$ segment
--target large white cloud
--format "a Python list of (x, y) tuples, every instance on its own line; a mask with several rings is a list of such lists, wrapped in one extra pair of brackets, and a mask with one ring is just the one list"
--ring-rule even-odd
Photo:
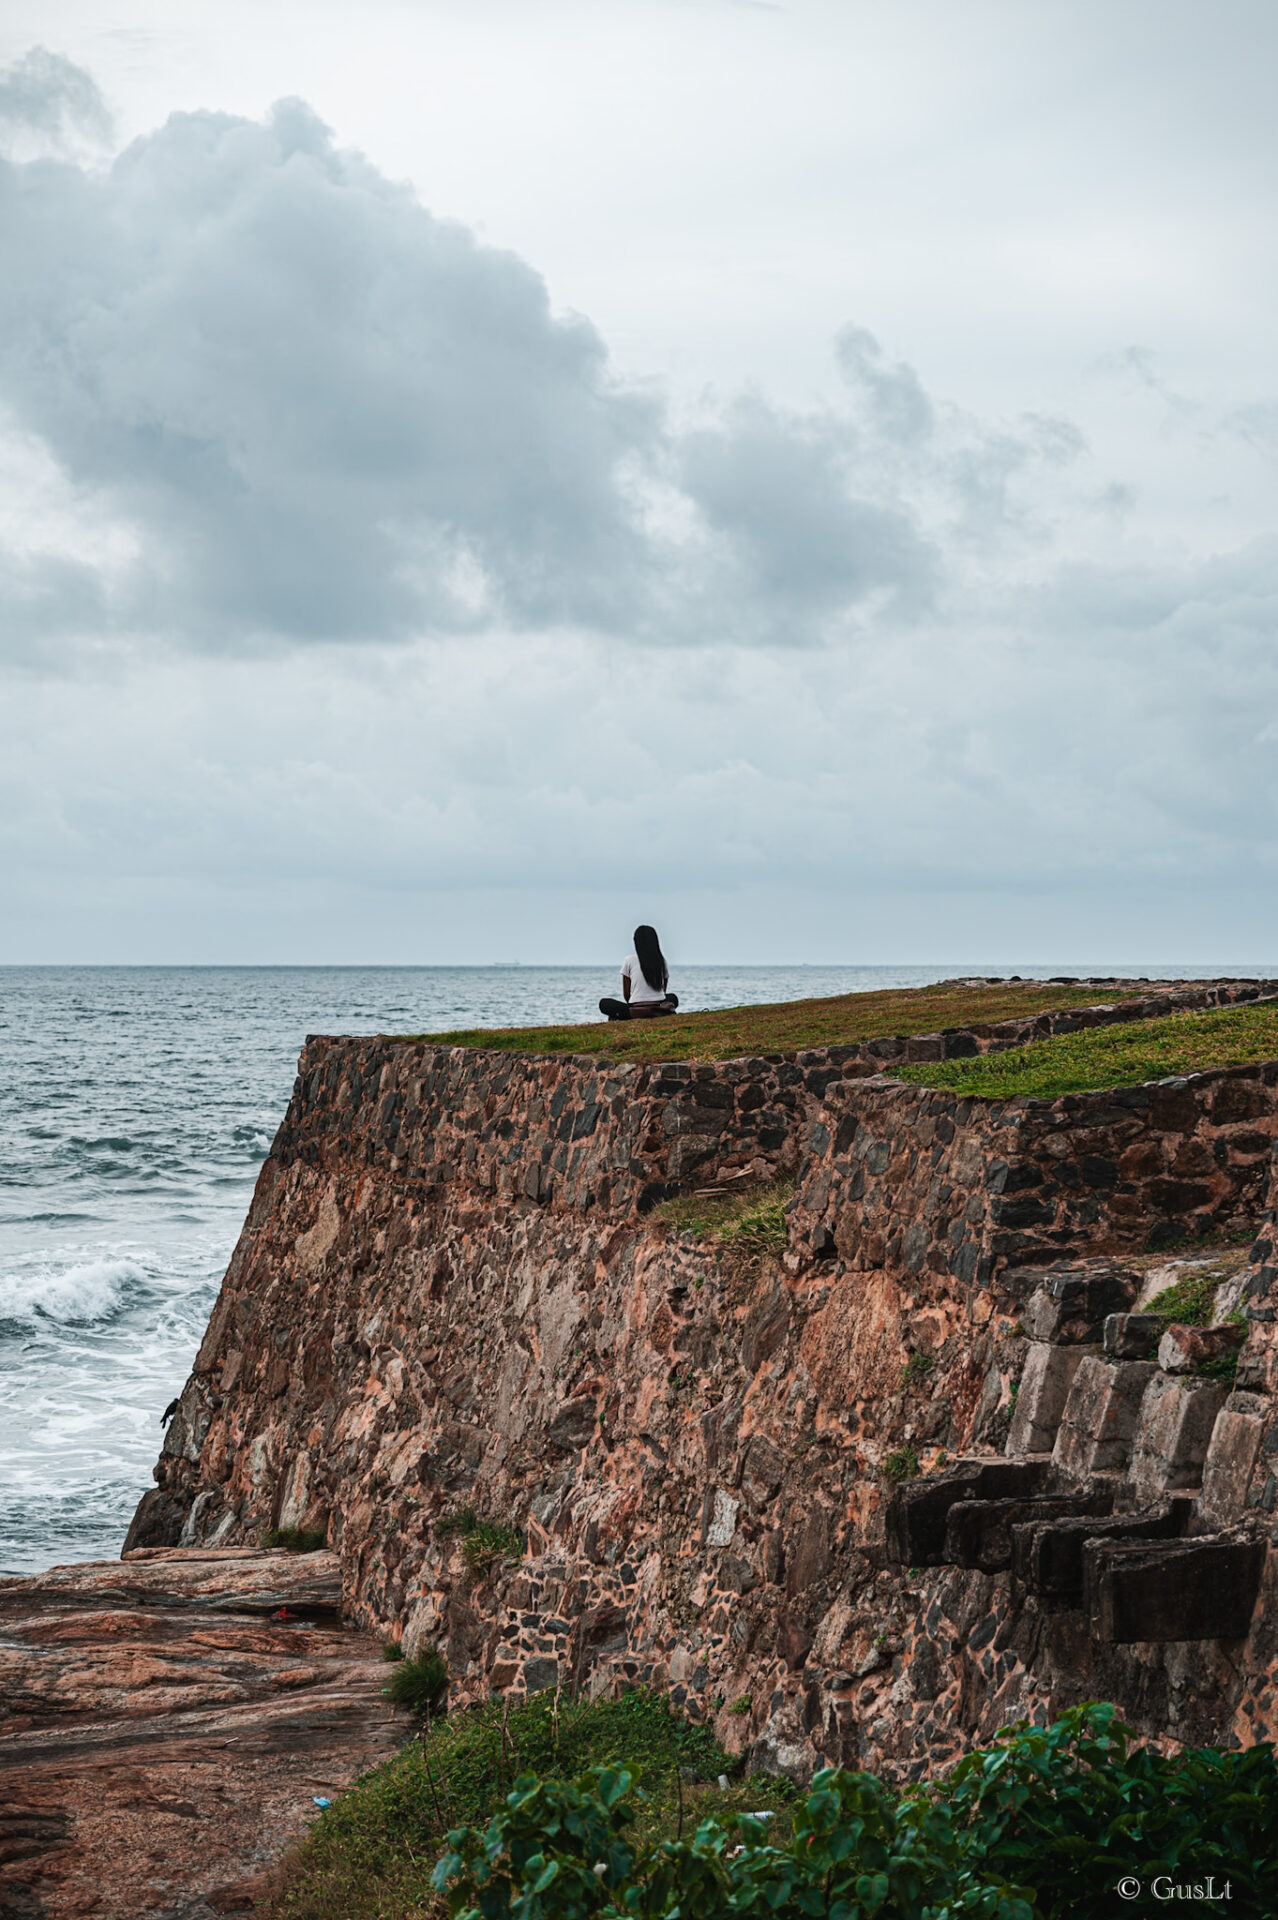
[[(819, 923), (829, 958), (869, 922), (881, 957), (979, 955), (970, 930), (1000, 900), (1008, 926), (1046, 899), (1079, 901), (1079, 940), (1042, 957), (1122, 958), (1095, 933), (1132, 900), (1163, 902), (1146, 958), (1195, 957), (1185, 900), (1260, 901), (1220, 959), (1251, 960), (1278, 929), (1266, 900), (1277, 849), (1278, 569), (1272, 396), (1213, 409), (1165, 382), (1147, 349), (1116, 349), (1096, 375), (1119, 409), (1145, 408), (1139, 478), (1052, 409), (981, 420), (942, 399), (859, 324), (833, 340), (829, 391), (800, 403), (753, 389), (674, 406), (654, 387), (620, 383), (590, 322), (556, 314), (534, 268), (426, 209), (291, 101), (262, 119), (186, 113), (104, 162), (105, 109), (79, 69), (45, 55), (0, 78), (0, 107), (19, 143), (0, 175), (0, 661), (0, 863), (13, 916), (50, 935), (13, 934), (0, 956), (304, 957), (329, 922), (324, 903), (380, 900), (366, 945), (346, 930), (319, 954), (375, 958), (395, 926), (418, 928), (427, 959), (437, 903), (479, 891), (521, 902), (621, 894), (704, 902), (792, 895), (806, 918), (758, 940), (745, 957), (801, 955)], [(903, 945), (881, 930), (903, 893), (922, 903)], [(546, 922), (538, 951), (571, 955)]]
[[(889, 364), (870, 335), (853, 327), (837, 343), (846, 385), (837, 404), (782, 410), (758, 395), (707, 404), (696, 420), (671, 423), (657, 394), (613, 379), (602, 340), (586, 319), (553, 314), (544, 282), (528, 264), (425, 210), (412, 190), (336, 144), (305, 104), (286, 100), (260, 122), (209, 113), (177, 115), (103, 167), (64, 156), (4, 163), (0, 178), (0, 403), (53, 463), (81, 512), (112, 523), (128, 563), (87, 567), (81, 541), (9, 552), (9, 646), (58, 629), (159, 635), (221, 650), (566, 623), (652, 641), (812, 641), (857, 609), (913, 617), (934, 598), (944, 570), (937, 530), (976, 499), (997, 460), (996, 517), (1004, 519), (1003, 472), (1040, 458), (1033, 434), (959, 430), (942, 446), (934, 406), (909, 368)], [(0, 93), (35, 133), (103, 115), (88, 75), (46, 53), (0, 77)]]

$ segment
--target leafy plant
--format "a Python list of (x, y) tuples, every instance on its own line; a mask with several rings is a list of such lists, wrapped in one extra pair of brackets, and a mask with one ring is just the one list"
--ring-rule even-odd
[(918, 1454), (912, 1445), (907, 1445), (888, 1454), (879, 1469), (881, 1477), (892, 1483), (897, 1484), (918, 1476), (921, 1470)]
[(263, 1548), (308, 1553), (323, 1549), (326, 1543), (326, 1533), (322, 1530), (310, 1531), (294, 1527), (266, 1529), (261, 1536)]
[(797, 1812), (788, 1841), (771, 1843), (764, 1823), (745, 1813), (728, 1826), (712, 1818), (702, 1822), (691, 1840), (666, 1840), (642, 1863), (627, 1832), (635, 1813), (632, 1777), (623, 1767), (596, 1768), (575, 1785), (523, 1777), (485, 1831), (457, 1828), (435, 1870), (434, 1884), (459, 1920), (506, 1916), (527, 1920), (609, 1920), (624, 1914), (639, 1920), (725, 1920), (733, 1914), (828, 1915), (854, 1920), (890, 1915), (912, 1920), (959, 1912), (992, 1920), (1032, 1920), (1032, 1907), (1013, 1889), (979, 1882), (964, 1859), (948, 1810), (921, 1792), (900, 1796), (870, 1775), (823, 1769)]
[[(430, 1886), (431, 1871), (449, 1829), (465, 1823), (482, 1827), (503, 1805), (517, 1774), (534, 1773), (541, 1779), (575, 1779), (590, 1766), (623, 1761), (645, 1799), (636, 1798), (632, 1840), (640, 1856), (678, 1830), (680, 1805), (689, 1833), (711, 1805), (717, 1813), (793, 1806), (799, 1793), (786, 1779), (756, 1774), (748, 1784), (739, 1778), (740, 1765), (724, 1752), (707, 1724), (690, 1722), (656, 1692), (639, 1688), (615, 1700), (588, 1701), (546, 1691), (516, 1705), (495, 1696), (483, 1705), (434, 1720), (389, 1761), (366, 1775), (317, 1821), (298, 1852), (285, 1865), (270, 1913), (274, 1920), (414, 1920), (443, 1911)], [(732, 1782), (726, 1795), (712, 1784), (722, 1773)]]
[(1137, 1746), (1109, 1704), (1083, 1705), (1048, 1726), (1011, 1726), (939, 1781), (894, 1787), (868, 1774), (825, 1769), (802, 1797), (787, 1782), (758, 1774), (723, 1795), (684, 1778), (734, 1771), (706, 1728), (680, 1719), (657, 1694), (639, 1692), (614, 1702), (555, 1702), (546, 1694), (509, 1712), (498, 1702), (439, 1723), (323, 1814), (271, 1913), (286, 1920), (411, 1920), (430, 1910), (431, 1843), (448, 1841), (432, 1880), (457, 1920), (727, 1920), (736, 1914), (785, 1920), (1113, 1920), (1121, 1879), (1230, 1883), (1230, 1898), (1196, 1901), (1195, 1913), (1252, 1917), (1273, 1912), (1269, 1894), (1278, 1879), (1278, 1768), (1268, 1745), (1235, 1752), (1201, 1749), (1165, 1756)]
[(446, 1661), (436, 1648), (429, 1648), (413, 1659), (401, 1658), (394, 1663), (394, 1669), (383, 1691), (395, 1704), (426, 1713), (438, 1712), (448, 1691), (449, 1675)]
[(1135, 1736), (1108, 1703), (1076, 1707), (1046, 1729), (1023, 1723), (1003, 1731), (993, 1747), (962, 1759), (941, 1789), (969, 1854), (984, 1867), (1035, 1888), (1038, 1911), (1057, 1920), (1112, 1920), (1115, 1886), (1126, 1876), (1146, 1886), (1160, 1872), (1175, 1880), (1231, 1882), (1230, 1901), (1197, 1901), (1196, 1912), (1263, 1914), (1278, 1878), (1278, 1771), (1272, 1745), (1233, 1752), (1204, 1748), (1167, 1756), (1131, 1744)]
[(742, 1694), (734, 1699), (728, 1709), (729, 1713), (734, 1716), (743, 1717), (750, 1713), (752, 1706), (752, 1696), (748, 1694)]
[(391, 1640), (384, 1643), (383, 1648), (383, 1659), (388, 1662), (395, 1663), (402, 1661), (405, 1657), (401, 1642)]

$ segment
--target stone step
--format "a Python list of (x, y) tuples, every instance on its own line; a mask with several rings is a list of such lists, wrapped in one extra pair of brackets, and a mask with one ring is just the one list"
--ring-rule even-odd
[(1114, 1495), (1112, 1486), (1072, 1495), (961, 1501), (952, 1506), (947, 1516), (944, 1553), (945, 1563), (992, 1573), (1010, 1568), (1013, 1556), (1013, 1530), (1020, 1526), (1079, 1516), (1100, 1517), (1110, 1514)]
[(1052, 1610), (1082, 1607), (1084, 1599), (1084, 1545), (1091, 1539), (1149, 1541), (1183, 1536), (1195, 1503), (1188, 1498), (1164, 1502), (1149, 1512), (1093, 1517), (1075, 1515), (1056, 1519), (1033, 1519), (1012, 1526), (1012, 1572), (1016, 1598), (1032, 1593)]
[(1023, 1499), (1042, 1488), (1050, 1466), (1047, 1459), (1018, 1461), (996, 1458), (960, 1460), (944, 1473), (909, 1482), (896, 1489), (886, 1508), (886, 1550), (889, 1561), (899, 1565), (923, 1567), (945, 1564), (946, 1526), (949, 1511), (959, 1502), (1003, 1497)]
[(1094, 1638), (1109, 1643), (1241, 1640), (1249, 1633), (1266, 1552), (1265, 1542), (1244, 1536), (1220, 1534), (1155, 1543), (1093, 1540), (1083, 1546), (1084, 1594)]

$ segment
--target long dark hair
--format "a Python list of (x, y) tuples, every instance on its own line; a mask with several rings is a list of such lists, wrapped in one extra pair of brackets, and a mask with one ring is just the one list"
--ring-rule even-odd
[(656, 932), (651, 926), (641, 925), (634, 930), (634, 948), (643, 976), (649, 987), (664, 994), (668, 986), (668, 971)]

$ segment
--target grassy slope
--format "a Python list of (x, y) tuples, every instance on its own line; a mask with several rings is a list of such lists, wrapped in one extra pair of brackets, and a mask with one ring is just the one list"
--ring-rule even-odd
[[(789, 1807), (798, 1797), (788, 1782), (765, 1774), (744, 1781), (708, 1730), (670, 1711), (664, 1697), (639, 1690), (614, 1701), (561, 1700), (556, 1726), (553, 1694), (545, 1693), (511, 1710), (503, 1741), (500, 1701), (440, 1721), (388, 1763), (366, 1775), (322, 1818), (280, 1875), (279, 1891), (267, 1910), (270, 1920), (416, 1920), (445, 1911), (430, 1891), (430, 1875), (449, 1827), (486, 1824), (517, 1774), (527, 1770), (545, 1778), (575, 1778), (590, 1766), (623, 1760), (649, 1798), (636, 1835), (647, 1846), (677, 1834), (681, 1796), (685, 1836), (708, 1814)], [(721, 1772), (731, 1776), (726, 1795), (714, 1783)]]
[(744, 1007), (635, 1022), (603, 1022), (559, 1027), (469, 1030), (410, 1036), (433, 1043), (549, 1054), (579, 1054), (626, 1061), (715, 1060), (780, 1053), (894, 1035), (910, 1035), (989, 1023), (1052, 1009), (1070, 1009), (1106, 1003), (1104, 987), (1061, 987), (1038, 982), (1003, 982), (993, 985), (940, 984), (920, 989), (898, 989)]
[(1028, 1096), (1054, 1097), (1063, 1093), (1130, 1085), (1212, 1069), (1278, 1058), (1278, 1002), (1199, 1013), (1194, 1012), (1060, 1036), (1020, 1048), (973, 1059), (891, 1069), (894, 1077), (918, 1084), (988, 1097)]

